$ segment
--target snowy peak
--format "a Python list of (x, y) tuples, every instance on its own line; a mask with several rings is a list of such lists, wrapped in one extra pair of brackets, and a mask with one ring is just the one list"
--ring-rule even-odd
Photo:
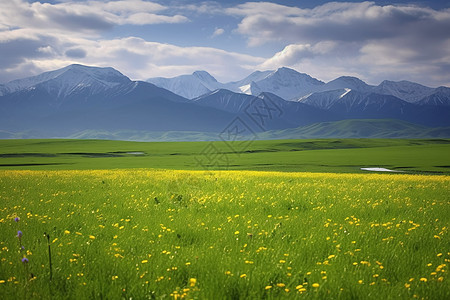
[(206, 82), (211, 83), (217, 83), (217, 80), (211, 75), (208, 72), (204, 71), (196, 71), (191, 74), (200, 80), (206, 83)]
[(374, 88), (358, 78), (350, 76), (342, 76), (340, 77), (335, 79), (325, 84), (322, 88), (322, 90), (350, 89), (363, 92), (367, 92)]
[(68, 75), (73, 74), (77, 74), (88, 77), (94, 78), (99, 81), (103, 82), (106, 84), (114, 84), (125, 83), (130, 81), (130, 79), (118, 71), (111, 67), (98, 67), (86, 66), (77, 64), (73, 64), (59, 70)]
[(338, 101), (347, 95), (352, 90), (347, 88), (342, 89), (338, 89), (329, 91), (319, 92), (314, 93), (303, 97), (298, 100), (299, 102), (313, 106), (322, 109), (328, 109)]
[(233, 82), (226, 84), (228, 85), (240, 88), (240, 87), (251, 84), (252, 82), (256, 82), (262, 80), (274, 72), (275, 71), (270, 70), (268, 71), (255, 71), (245, 78), (239, 81)]
[(250, 102), (255, 97), (239, 93), (235, 93), (229, 90), (225, 89), (219, 89), (204, 95), (192, 100), (194, 102), (199, 105), (211, 107), (227, 111), (228, 112), (237, 113), (241, 112), (248, 106)]
[(193, 99), (210, 92), (223, 87), (221, 83), (217, 82), (217, 80), (206, 71), (196, 71), (190, 75), (181, 75), (176, 77), (170, 78), (159, 77), (147, 79), (147, 82), (151, 83), (157, 86), (168, 90), (174, 93), (189, 99)]
[(130, 79), (111, 67), (104, 68), (83, 66), (83, 65), (74, 64), (57, 70), (43, 73), (39, 75), (22, 79), (12, 81), (4, 85), (2, 90), (2, 94), (7, 94), (27, 89), (41, 88), (50, 94), (56, 95), (65, 98), (73, 92), (79, 91), (88, 88), (92, 90), (89, 92), (93, 94), (102, 92), (117, 85), (130, 82)]
[(298, 71), (283, 67), (273, 72), (269, 75), (256, 83), (261, 90), (261, 92), (269, 92), (287, 100), (295, 100), (317, 90), (320, 86), (324, 85), (324, 82), (318, 80), (306, 74), (297, 72)]
[(416, 102), (427, 96), (431, 95), (434, 91), (434, 89), (413, 82), (407, 81), (399, 81), (397, 82), (385, 80), (378, 86), (374, 88), (374, 92), (379, 94), (388, 95), (392, 95), (405, 101), (412, 103)]
[(281, 81), (288, 81), (293, 83), (302, 84), (306, 86), (308, 85), (315, 86), (319, 86), (324, 84), (325, 83), (312, 77), (307, 74), (298, 72), (292, 69), (284, 67), (282, 67), (277, 70), (267, 77), (266, 80), (269, 79), (273, 79)]
[(264, 91), (253, 81), (248, 84), (240, 87), (239, 88), (239, 92), (249, 95), (258, 95), (262, 93)]
[(437, 87), (431, 95), (425, 97), (415, 104), (424, 105), (442, 106), (446, 106), (450, 107), (450, 88), (446, 87)]

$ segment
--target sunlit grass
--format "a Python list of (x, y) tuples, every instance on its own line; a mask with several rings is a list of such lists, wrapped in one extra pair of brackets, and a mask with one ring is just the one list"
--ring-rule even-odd
[[(137, 299), (186, 298), (215, 299), (245, 298), (252, 299), (294, 297), (388, 299), (410, 298), (449, 299), (448, 271), (450, 244), (448, 234), (450, 216), (449, 177), (394, 174), (289, 173), (240, 171), (100, 170), (99, 171), (0, 171), (0, 298), (71, 298)], [(51, 281), (47, 242), (44, 232), (50, 235), (53, 277)], [(25, 254), (19, 251), (17, 230), (21, 230)], [(23, 255), (29, 260), (27, 274), (21, 260)]]

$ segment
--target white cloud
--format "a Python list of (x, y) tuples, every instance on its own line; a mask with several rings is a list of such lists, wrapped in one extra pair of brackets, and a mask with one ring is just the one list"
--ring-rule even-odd
[(272, 57), (268, 59), (262, 64), (260, 66), (261, 69), (274, 69), (279, 68), (285, 66), (291, 66), (298, 65), (304, 60), (327, 54), (334, 49), (335, 43), (333, 42), (322, 42), (314, 45), (308, 44), (291, 44), (287, 46), (281, 51), (277, 53)]
[(410, 37), (431, 38), (428, 34), (433, 33), (434, 39), (449, 38), (450, 10), (437, 11), (432, 9), (414, 6), (379, 6), (372, 2), (352, 3), (332, 2), (310, 9), (299, 9), (271, 3), (255, 3), (251, 2), (227, 10), (228, 13), (243, 17), (236, 31), (248, 37), (250, 44), (257, 45), (272, 41), (286, 41), (292, 43), (308, 43), (329, 40), (348, 42), (356, 41), (358, 42), (376, 39), (391, 38), (405, 35)]
[(103, 10), (121, 14), (126, 13), (148, 12), (156, 12), (163, 11), (168, 8), (157, 3), (138, 0), (125, 0), (127, 1), (121, 0), (123, 1), (109, 1), (105, 2), (101, 1), (90, 1), (94, 6), (98, 6)]
[(242, 16), (247, 17), (247, 16), (264, 15), (270, 17), (282, 15), (284, 16), (301, 15), (305, 14), (308, 11), (306, 10), (295, 7), (291, 7), (269, 2), (246, 2), (248, 3), (241, 4), (237, 6), (226, 9), (226, 12), (229, 14)]
[(222, 28), (216, 28), (213, 34), (212, 35), (213, 38), (221, 35), (224, 34), (225, 30)]
[[(123, 71), (128, 73), (132, 76), (144, 75), (142, 68), (148, 64), (148, 54), (135, 54), (136, 49), (117, 49), (113, 44), (121, 39), (109, 41), (102, 39), (102, 33), (116, 26), (130, 24), (139, 25), (189, 22), (188, 18), (179, 14), (173, 14), (169, 8), (160, 4), (141, 0), (121, 1), (101, 1), (97, 0), (79, 1), (67, 1), (54, 4), (37, 2), (29, 3), (23, 0), (0, 1), (0, 71), (0, 82), (33, 75), (37, 72), (58, 68), (74, 62), (105, 66), (112, 65), (123, 66)], [(111, 49), (116, 49), (116, 53), (111, 53)], [(142, 60), (142, 64), (137, 61), (137, 57)], [(135, 73), (130, 66), (137, 68)], [(104, 46), (109, 43), (109, 48)]]
[[(29, 50), (24, 53), (8, 53), (15, 59), (4, 60), (0, 59), (0, 66), (4, 70), (0, 75), (0, 82), (5, 82), (17, 78), (29, 76), (41, 72), (63, 67), (72, 63), (77, 63), (100, 66), (112, 66), (133, 79), (145, 79), (159, 76), (170, 77), (192, 72), (198, 70), (206, 70), (225, 81), (240, 77), (242, 73), (250, 73), (255, 67), (263, 62), (263, 58), (231, 52), (209, 47), (182, 47), (174, 45), (146, 41), (141, 38), (131, 37), (108, 40), (93, 40), (61, 35), (37, 36), (33, 39), (20, 40), (19, 38), (5, 40), (0, 32), (0, 46), (7, 48), (12, 43), (11, 49), (17, 47), (17, 42)], [(24, 73), (24, 66), (30, 66), (30, 72)], [(45, 49), (45, 51), (36, 51), (36, 49)], [(51, 48), (52, 54), (48, 54)], [(46, 47), (41, 46), (47, 43)]]
[(146, 41), (140, 38), (131, 37), (126, 38), (99, 42), (92, 51), (86, 51), (90, 53), (96, 52), (100, 54), (96, 57), (89, 57), (93, 62), (100, 61), (106, 64), (112, 64), (133, 78), (144, 79), (151, 77), (162, 76), (170, 77), (179, 75), (201, 69), (209, 71), (220, 78), (229, 78), (238, 75), (240, 72), (252, 70), (254, 66), (262, 62), (263, 58), (255, 57), (248, 55), (230, 52), (218, 49), (205, 47), (181, 47), (173, 45)]
[(171, 12), (168, 8), (159, 4), (142, 0), (122, 1), (100, 1), (66, 2), (54, 4), (35, 2), (31, 3), (21, 0), (0, 1), (0, 20), (1, 28), (25, 28), (44, 29), (53, 32), (69, 32), (72, 34), (79, 34), (98, 33), (111, 28), (116, 25), (131, 24), (139, 25), (167, 23), (180, 23), (189, 21), (187, 17), (180, 15), (162, 14), (162, 12)]
[[(223, 81), (239, 79), (256, 69), (273, 69), (284, 66), (291, 67), (325, 81), (344, 75), (356, 76), (373, 84), (377, 84), (383, 79), (415, 81), (433, 86), (449, 84), (450, 72), (450, 9), (439, 10), (409, 5), (378, 5), (373, 2), (332, 2), (310, 9), (291, 7), (269, 2), (250, 2), (227, 8), (231, 5), (208, 1), (189, 5), (164, 6), (163, 1), (153, 2), (142, 0), (118, 1), (106, 0), (64, 1), (54, 4), (35, 2), (30, 4), (24, 0), (0, 1), (0, 82), (26, 76), (76, 63), (103, 66), (112, 66), (135, 79), (144, 79), (156, 76), (170, 77), (202, 69), (209, 71)], [(120, 36), (113, 39), (106, 39), (102, 34), (114, 27), (128, 24), (139, 25), (195, 22), (212, 24), (206, 33), (211, 38), (223, 35), (226, 31), (213, 22), (215, 15), (230, 14), (236, 21), (236, 28), (230, 36), (230, 43), (239, 42), (243, 36), (251, 47), (249, 53), (257, 53), (268, 44), (282, 50), (270, 57), (262, 58), (258, 54), (248, 55), (207, 47), (186, 47), (147, 41), (141, 38)], [(206, 42), (215, 42), (209, 38)]]
[(167, 16), (148, 13), (135, 13), (137, 14), (133, 14), (126, 18), (121, 21), (121, 24), (125, 24), (144, 25), (151, 24), (172, 23), (182, 23), (190, 21), (187, 17), (179, 15), (171, 16)]
[[(279, 43), (287, 45), (284, 49), (264, 62), (261, 67), (276, 67), (284, 65), (296, 68), (303, 72), (318, 74), (320, 79), (329, 79), (330, 74), (341, 73), (341, 75), (356, 74), (374, 83), (381, 79), (411, 80), (434, 86), (447, 83), (450, 76), (449, 60), (450, 54), (450, 9), (439, 10), (411, 5), (391, 5), (381, 6), (371, 2), (332, 2), (310, 9), (303, 9), (265, 2), (261, 3), (249, 2), (226, 10), (227, 13), (242, 18), (235, 31), (247, 38), (248, 45), (252, 47), (261, 47), (268, 43)], [(320, 53), (318, 46), (332, 45)]]
[(224, 9), (222, 5), (218, 2), (210, 1), (205, 1), (199, 3), (184, 5), (179, 5), (172, 8), (176, 10), (187, 11), (189, 11), (194, 12), (198, 14), (215, 15), (224, 13)]

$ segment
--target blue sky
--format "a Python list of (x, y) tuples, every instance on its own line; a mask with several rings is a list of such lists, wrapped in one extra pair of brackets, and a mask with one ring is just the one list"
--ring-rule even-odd
[(171, 77), (204, 69), (223, 82), (241, 79), (255, 70), (270, 70), (285, 66), (325, 81), (344, 75), (356, 76), (371, 84), (378, 84), (383, 80), (410, 80), (430, 86), (450, 85), (450, 1), (361, 1), (283, 0), (264, 2), (240, 1), (202, 1), (180, 0), (156, 1), (134, 0), (64, 0), (40, 1), (10, 0), (0, 2), (0, 83), (77, 63), (98, 66), (112, 66), (134, 80), (160, 76)]

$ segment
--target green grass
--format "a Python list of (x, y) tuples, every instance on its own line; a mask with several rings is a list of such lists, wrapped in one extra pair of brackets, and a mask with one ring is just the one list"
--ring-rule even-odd
[[(323, 140), (288, 140), (254, 141), (248, 144), (240, 142), (228, 143), (218, 142), (133, 142), (94, 140), (0, 140), (0, 169), (7, 169), (106, 169), (139, 168), (183, 169), (189, 170), (202, 169), (261, 170), (273, 171), (360, 172), (360, 167), (382, 167), (416, 173), (450, 174), (450, 140), (411, 140), (389, 139), (325, 139)], [(133, 155), (126, 152), (143, 152), (145, 155)], [(222, 159), (217, 161), (213, 159), (218, 152)]]
[[(0, 299), (175, 299), (177, 294), (189, 299), (266, 299), (293, 298), (338, 299), (404, 299), (409, 298), (450, 299), (448, 271), (450, 242), (447, 229), (450, 221), (449, 177), (395, 174), (338, 174), (231, 171), (160, 171), (141, 170), (0, 171)], [(51, 281), (45, 232), (50, 235), (53, 277)], [(21, 241), (26, 249), (20, 253), (17, 230), (24, 232)], [(20, 260), (25, 254), (30, 262), (24, 266)], [(16, 224), (14, 217), (21, 217)], [(109, 145), (102, 150), (113, 149)], [(129, 150), (141, 150), (130, 146)]]
[[(450, 242), (448, 231), (450, 220), (450, 140), (338, 139), (321, 140), (296, 140), (256, 141), (249, 144), (214, 142), (182, 142), (148, 143), (92, 140), (0, 140), (0, 299), (278, 299), (282, 298), (345, 299), (403, 299), (407, 298), (450, 299), (450, 289), (448, 273)], [(397, 174), (375, 174), (361, 171), (360, 167), (383, 167), (407, 172)], [(201, 165), (215, 154), (220, 154), (228, 160)], [(43, 233), (49, 234), (52, 264), (50, 269), (47, 240)], [(239, 171), (212, 171), (205, 168), (237, 169)], [(26, 265), (20, 261), (25, 255), (29, 261)], [(19, 229), (24, 233), (21, 239), (16, 236)]]

